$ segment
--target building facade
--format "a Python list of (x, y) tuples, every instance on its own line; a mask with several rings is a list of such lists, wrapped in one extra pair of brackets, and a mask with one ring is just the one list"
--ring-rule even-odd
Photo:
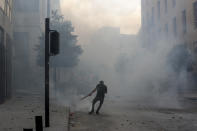
[(176, 43), (186, 44), (191, 50), (197, 53), (197, 36), (196, 38), (197, 32), (197, 0), (143, 0), (141, 1), (142, 7), (142, 30), (141, 30), (146, 42), (150, 44), (154, 42), (153, 41), (164, 38), (166, 41), (166, 39)]
[(44, 30), (44, 19), (46, 16), (46, 9), (47, 3), (46, 5), (46, 0), (15, 0), (14, 3), (14, 37), (16, 41), (16, 43), (21, 44), (25, 44), (23, 45), (16, 45), (15, 50), (16, 48), (16, 52), (19, 52), (21, 49), (21, 47), (24, 47), (25, 49), (24, 55), (26, 55), (29, 57), (28, 60), (29, 65), (35, 65), (35, 59), (34, 46), (39, 42), (39, 38)]
[[(40, 39), (42, 35), (43, 36), (45, 29), (45, 18), (47, 17), (48, 13), (48, 5), (50, 5), (50, 10), (56, 10), (60, 8), (60, 4), (59, 0), (14, 0), (13, 5), (14, 3), (14, 32), (13, 34), (15, 43), (16, 43), (14, 47), (15, 52), (14, 57), (14, 83), (17, 89), (25, 89), (29, 90), (39, 86), (41, 81), (42, 83), (44, 78), (44, 73), (43, 69), (39, 66), (37, 62), (38, 50), (36, 50), (37, 46), (41, 43)], [(50, 4), (47, 3), (50, 2)], [(44, 51), (43, 54), (44, 56)]]
[(12, 26), (13, 28), (12, 8), (12, 0), (0, 0), (0, 103), (2, 103), (8, 98), (11, 96), (12, 76), (12, 47), (13, 47), (12, 43), (13, 35), (13, 31)]
[(27, 89), (31, 88), (37, 84), (36, 75), (39, 76), (38, 73), (40, 72), (39, 67), (36, 62), (37, 53), (36, 48), (36, 44), (37, 46), (40, 42), (40, 38), (44, 32), (45, 25), (45, 19), (47, 15), (47, 0), (15, 0), (13, 1), (14, 9), (14, 13), (13, 17), (14, 21), (14, 29), (13, 34), (15, 43), (16, 43), (14, 47), (14, 68), (13, 66), (14, 72), (14, 83), (16, 87), (16, 89)]

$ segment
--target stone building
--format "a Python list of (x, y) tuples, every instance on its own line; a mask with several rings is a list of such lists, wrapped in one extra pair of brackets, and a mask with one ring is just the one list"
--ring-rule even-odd
[(197, 52), (197, 36), (196, 38), (197, 32), (197, 0), (143, 0), (141, 1), (142, 9), (142, 32), (146, 42), (150, 44), (155, 42), (153, 41), (164, 38), (165, 40), (169, 40), (173, 42), (173, 43), (177, 43), (186, 44), (192, 51)]
[[(19, 90), (23, 89), (22, 90), (26, 89), (30, 91), (32, 91), (31, 89), (41, 88), (40, 86), (44, 80), (44, 72), (43, 68), (40, 67), (37, 62), (38, 50), (36, 50), (38, 44), (39, 46), (40, 42), (40, 37), (44, 34), (45, 30), (45, 18), (47, 17), (48, 13), (48, 2), (50, 2), (50, 8), (49, 6), (50, 11), (53, 10), (59, 10), (60, 12), (60, 1), (58, 0), (15, 0), (13, 1), (14, 9), (14, 29), (13, 34), (15, 42), (16, 43), (14, 47), (15, 54), (14, 57), (14, 83), (16, 87)], [(43, 54), (44, 56), (44, 51)]]
[(39, 67), (36, 62), (37, 53), (36, 48), (36, 44), (37, 46), (40, 42), (40, 38), (43, 33), (44, 33), (45, 23), (45, 19), (47, 15), (47, 0), (14, 0), (13, 2), (14, 8), (14, 12), (13, 16), (14, 22), (13, 34), (15, 43), (14, 50), (15, 54), (14, 55), (14, 67), (13, 65), (14, 73), (14, 81), (15, 87), (21, 89), (25, 89), (37, 87), (36, 84), (38, 84), (38, 79), (36, 79), (40, 72)]

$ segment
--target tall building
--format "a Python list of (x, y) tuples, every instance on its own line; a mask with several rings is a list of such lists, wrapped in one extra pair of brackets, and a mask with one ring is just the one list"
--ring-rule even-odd
[(12, 10), (12, 0), (0, 0), (0, 103), (3, 103), (6, 99), (10, 97), (11, 93), (12, 73), (12, 50), (13, 44), (12, 46), (13, 33), (12, 29), (13, 25)]
[(143, 0), (141, 1), (142, 7), (142, 30), (141, 30), (145, 40), (148, 44), (154, 43), (155, 40), (158, 40), (163, 38), (174, 42), (175, 43), (185, 44), (193, 51), (197, 53), (197, 36), (196, 38), (197, 32), (197, 0)]
[(37, 65), (36, 60), (37, 54), (36, 47), (40, 42), (40, 38), (44, 31), (45, 25), (44, 27), (45, 21), (45, 19), (47, 15), (47, 0), (15, 0), (13, 1), (14, 9), (14, 13), (13, 17), (14, 21), (14, 29), (13, 34), (15, 43), (14, 50), (15, 51), (14, 58), (14, 83), (16, 87), (20, 89), (23, 88), (28, 89), (26, 88), (31, 88), (32, 84), (32, 83), (36, 83), (38, 80), (36, 82), (36, 75), (38, 75), (39, 70), (39, 66)]
[[(44, 19), (46, 16), (46, 0), (15, 0), (14, 3), (14, 37), (17, 44), (16, 44), (15, 48), (17, 53), (19, 53), (22, 47), (24, 48), (24, 51), (20, 53), (26, 53), (22, 55), (25, 55), (29, 57), (27, 63), (31, 65), (29, 66), (34, 66), (35, 64), (35, 54), (34, 52), (35, 44), (38, 44), (39, 40), (39, 38), (44, 30)], [(20, 55), (22, 54), (17, 54)]]
[(44, 34), (45, 28), (45, 19), (47, 16), (48, 3), (46, 2), (50, 2), (51, 10), (60, 10), (60, 4), (59, 0), (15, 0), (13, 1), (14, 9), (14, 32), (13, 34), (15, 42), (16, 43), (14, 47), (15, 52), (14, 59), (14, 85), (20, 89), (25, 89), (38, 87), (39, 81), (43, 80), (38, 78), (43, 78), (44, 80), (44, 73), (37, 63), (38, 50), (37, 52), (36, 47), (36, 46), (40, 44), (40, 37)]

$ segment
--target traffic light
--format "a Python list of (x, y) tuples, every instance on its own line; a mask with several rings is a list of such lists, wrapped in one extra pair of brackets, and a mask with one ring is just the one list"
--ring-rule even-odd
[(59, 33), (56, 31), (52, 31), (50, 34), (50, 54), (54, 56), (58, 54), (59, 54), (59, 46), (60, 48), (59, 39)]

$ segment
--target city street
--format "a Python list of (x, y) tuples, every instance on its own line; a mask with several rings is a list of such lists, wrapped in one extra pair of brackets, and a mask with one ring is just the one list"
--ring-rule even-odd
[[(197, 0), (0, 0), (0, 131), (93, 131), (197, 131)], [(93, 113), (92, 105), (95, 105), (95, 111), (101, 108), (100, 112)]]
[(196, 131), (197, 127), (197, 111), (195, 107), (191, 108), (183, 109), (163, 108), (159, 108), (148, 106), (149, 105), (144, 103), (144, 104), (133, 101), (106, 101), (101, 112), (101, 115), (88, 115), (88, 112), (82, 111), (84, 112), (77, 112), (72, 116), (71, 117), (71, 131)]

